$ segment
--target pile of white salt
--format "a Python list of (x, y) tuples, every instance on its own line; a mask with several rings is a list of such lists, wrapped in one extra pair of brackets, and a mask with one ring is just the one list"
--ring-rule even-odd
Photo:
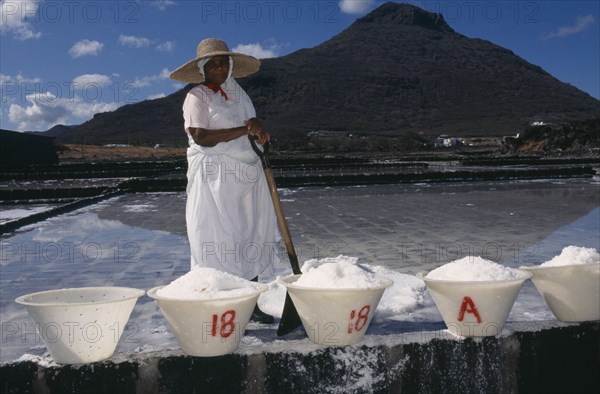
[(506, 280), (521, 279), (526, 275), (518, 270), (503, 266), (494, 262), (480, 257), (468, 256), (463, 258), (453, 261), (433, 270), (426, 275), (426, 278), (430, 279), (460, 281), (493, 281)]
[(294, 284), (298, 286), (314, 288), (353, 289), (360, 288), (370, 288), (379, 287), (385, 284), (373, 273), (368, 271), (357, 264), (358, 258), (341, 255), (337, 257), (332, 257), (321, 259), (317, 259), (307, 260), (302, 268), (303, 274)]
[(594, 248), (579, 247), (571, 245), (562, 249), (561, 253), (550, 260), (540, 264), (540, 266), (547, 267), (558, 266), (600, 263), (600, 253)]
[(161, 297), (182, 300), (202, 300), (234, 298), (249, 295), (255, 293), (257, 288), (257, 284), (236, 276), (210, 268), (199, 267), (192, 270), (186, 274), (173, 281), (168, 285), (157, 291), (157, 295)]

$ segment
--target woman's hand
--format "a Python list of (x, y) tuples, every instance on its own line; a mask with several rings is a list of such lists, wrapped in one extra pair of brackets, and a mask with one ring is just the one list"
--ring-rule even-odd
[(262, 121), (258, 118), (251, 118), (244, 122), (244, 123), (247, 128), (248, 134), (255, 136), (259, 144), (264, 144), (270, 140), (270, 134), (262, 129)]
[(268, 142), (268, 140), (269, 142), (271, 137), (269, 133), (265, 131), (261, 131), (260, 133), (256, 135), (257, 137), (257, 142), (262, 145)]

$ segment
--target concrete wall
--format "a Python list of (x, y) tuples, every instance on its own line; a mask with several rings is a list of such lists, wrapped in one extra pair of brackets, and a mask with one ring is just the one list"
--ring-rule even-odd
[(79, 366), (41, 365), (29, 361), (2, 365), (0, 369), (1, 393), (182, 393), (322, 393), (326, 392), (425, 393), (599, 393), (600, 386), (600, 322), (587, 322), (582, 324), (555, 326), (535, 331), (518, 331), (510, 335), (498, 338), (454, 340), (441, 337), (418, 343), (393, 344), (384, 337), (370, 338), (367, 345), (341, 348), (322, 348), (310, 351), (300, 350), (251, 354), (235, 354), (210, 358), (187, 357), (173, 352), (158, 352), (145, 355), (125, 355), (124, 361), (111, 360), (104, 362)]

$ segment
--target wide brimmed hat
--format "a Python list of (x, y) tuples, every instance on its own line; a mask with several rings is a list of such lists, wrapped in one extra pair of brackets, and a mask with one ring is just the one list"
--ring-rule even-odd
[(199, 83), (204, 81), (204, 75), (200, 73), (198, 66), (198, 61), (202, 59), (211, 58), (215, 56), (231, 56), (233, 63), (232, 77), (237, 78), (245, 77), (258, 71), (260, 67), (260, 61), (254, 57), (240, 53), (230, 52), (226, 43), (220, 39), (210, 38), (201, 41), (198, 45), (196, 51), (196, 58), (189, 61), (175, 70), (170, 75), (171, 79), (183, 82), (192, 83)]

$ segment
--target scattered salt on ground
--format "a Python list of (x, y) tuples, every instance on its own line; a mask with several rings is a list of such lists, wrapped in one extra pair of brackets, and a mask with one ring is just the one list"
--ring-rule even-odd
[(480, 257), (468, 256), (454, 261), (433, 270), (426, 275), (426, 278), (442, 280), (465, 281), (482, 281), (505, 280), (522, 279), (525, 274), (515, 269), (509, 268)]
[(561, 253), (550, 260), (545, 262), (540, 265), (545, 267), (552, 266), (577, 265), (583, 264), (600, 263), (600, 254), (597, 250), (593, 248), (579, 247), (572, 245), (562, 249)]
[(43, 355), (36, 355), (25, 353), (17, 359), (16, 358), (15, 363), (24, 362), (30, 362), (38, 364), (39, 366), (47, 368), (58, 367), (61, 365), (57, 363), (49, 356), (49, 353)]
[(294, 284), (298, 286), (316, 288), (333, 288), (337, 289), (360, 288), (370, 288), (383, 286), (384, 282), (375, 276), (375, 274), (364, 269), (357, 264), (358, 258), (340, 255), (336, 258), (331, 257), (322, 259), (314, 259), (306, 261), (302, 268), (303, 274)]
[(257, 284), (239, 277), (210, 268), (200, 267), (194, 269), (170, 283), (170, 284), (157, 291), (157, 295), (161, 297), (167, 298), (187, 300), (202, 300), (222, 298), (233, 298), (252, 294), (256, 292)]
[[(413, 321), (412, 313), (419, 308), (424, 308), (431, 300), (426, 298), (427, 291), (424, 282), (419, 278), (413, 275), (404, 274), (382, 266), (373, 266), (365, 264), (364, 266), (375, 274), (392, 280), (394, 284), (385, 290), (374, 317), (375, 321), (382, 322), (387, 320), (406, 321)], [(437, 314), (435, 307), (431, 304), (435, 314)], [(436, 316), (432, 319), (442, 319)]]

